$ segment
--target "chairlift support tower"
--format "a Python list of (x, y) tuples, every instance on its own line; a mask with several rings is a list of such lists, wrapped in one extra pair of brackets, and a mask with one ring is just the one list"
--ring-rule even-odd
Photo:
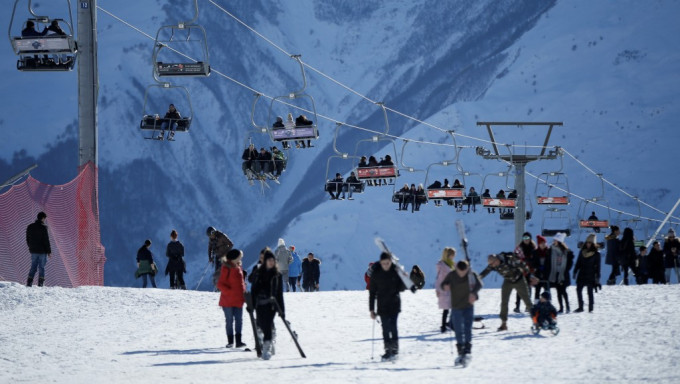
[(78, 6), (77, 17), (77, 34), (79, 54), (78, 71), (78, 98), (79, 138), (79, 167), (91, 162), (98, 167), (98, 131), (97, 102), (99, 86), (98, 81), (97, 50), (97, 0), (79, 0), (75, 2)]
[[(481, 147), (477, 147), (477, 154), (488, 160), (501, 160), (511, 163), (515, 168), (515, 182), (514, 187), (517, 191), (517, 203), (514, 216), (515, 226), (515, 244), (519, 244), (525, 231), (526, 217), (526, 197), (525, 170), (526, 166), (529, 162), (541, 160), (555, 160), (559, 154), (558, 146), (555, 150), (546, 151), (549, 140), (554, 126), (562, 126), (563, 122), (477, 122), (477, 126), (486, 126), (492, 144), (493, 152)], [(536, 155), (526, 154), (514, 154), (512, 150), (508, 155), (500, 153), (497, 144), (492, 126), (547, 126), (548, 130), (543, 143), (540, 153)]]

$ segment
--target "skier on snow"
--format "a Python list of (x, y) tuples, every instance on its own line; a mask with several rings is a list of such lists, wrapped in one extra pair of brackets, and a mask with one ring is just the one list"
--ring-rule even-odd
[(267, 248), (264, 253), (264, 259), (263, 263), (257, 271), (255, 281), (252, 286), (251, 292), (254, 302), (256, 312), (257, 324), (263, 335), (262, 352), (262, 359), (267, 360), (275, 353), (273, 345), (275, 341), (275, 337), (272, 331), (274, 318), (276, 314), (276, 304), (272, 301), (276, 301), (281, 310), (279, 314), (281, 318), (285, 321), (285, 313), (283, 295), (283, 281), (276, 265), (276, 259), (274, 253)]

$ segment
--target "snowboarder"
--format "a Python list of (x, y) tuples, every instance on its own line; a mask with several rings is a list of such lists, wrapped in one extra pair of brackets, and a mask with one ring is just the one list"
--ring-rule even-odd
[(227, 261), (222, 265), (220, 275), (217, 286), (221, 293), (219, 303), (223, 310), (225, 316), (226, 330), (228, 341), (226, 348), (232, 348), (235, 340), (236, 349), (247, 346), (242, 340), (242, 320), (244, 299), (244, 295), (246, 290), (245, 281), (241, 264), (243, 252), (237, 249), (233, 249), (228, 252), (226, 257)]
[[(532, 306), (527, 285), (527, 280), (524, 279), (524, 275), (529, 273), (529, 269), (524, 262), (518, 259), (511, 253), (502, 253), (497, 255), (493, 254), (489, 255), (488, 260), (488, 266), (479, 274), (483, 278), (493, 271), (498, 272), (504, 279), (501, 290), (501, 305), (500, 318), (502, 323), (497, 331), (503, 331), (507, 330), (508, 308), (509, 298), (513, 289), (517, 291), (521, 298), (524, 302), (527, 309), (531, 310)], [(529, 279), (535, 285), (536, 279), (532, 275)]]
[(166, 256), (169, 260), (166, 266), (165, 275), (169, 274), (170, 288), (173, 289), (181, 289), (186, 290), (186, 286), (182, 275), (185, 273), (184, 248), (183, 244), (178, 239), (178, 235), (177, 231), (173, 229), (170, 234), (171, 240), (167, 245), (166, 250)]
[(150, 278), (151, 284), (153, 288), (156, 288), (155, 277), (156, 271), (157, 273), (157, 268), (154, 262), (152, 253), (149, 249), (152, 243), (150, 239), (146, 239), (144, 245), (139, 248), (136, 259), (138, 268), (135, 274), (136, 279), (141, 276), (143, 279), (143, 288), (147, 288), (147, 276)]
[(315, 258), (314, 254), (311, 251), (307, 256), (302, 263), (302, 280), (303, 288), (305, 292), (311, 292), (319, 290), (320, 271), (320, 265), (321, 263), (319, 259)]
[(566, 233), (559, 232), (553, 238), (553, 243), (550, 248), (550, 265), (549, 282), (551, 287), (555, 287), (557, 291), (558, 301), (560, 308), (558, 313), (563, 313), (566, 308), (566, 313), (570, 313), (570, 307), (568, 298), (567, 289), (571, 282), (570, 273), (574, 260), (574, 253), (565, 245)]
[(264, 259), (256, 274), (256, 279), (252, 286), (251, 292), (254, 302), (258, 327), (262, 333), (262, 358), (267, 361), (275, 352), (273, 345), (275, 341), (275, 336), (273, 332), (273, 321), (276, 314), (277, 308), (273, 301), (277, 302), (280, 309), (279, 315), (285, 322), (285, 310), (283, 296), (283, 281), (276, 265), (276, 257), (272, 251), (268, 249), (264, 251)]
[(209, 238), (209, 245), (208, 250), (209, 262), (214, 263), (213, 286), (216, 286), (222, 261), (225, 260), (227, 253), (232, 249), (234, 245), (227, 235), (211, 226), (207, 228), (206, 233)]
[[(398, 354), (398, 334), (397, 323), (398, 315), (401, 309), (401, 304), (399, 292), (404, 291), (406, 287), (400, 277), (389, 253), (382, 252), (380, 256), (380, 268), (375, 269), (372, 274), (370, 279), (369, 296), (369, 307), (371, 319), (375, 320), (377, 316), (380, 316), (384, 342), (385, 354), (381, 356), (383, 361), (394, 359)], [(377, 301), (377, 312), (376, 309), (376, 299)]]
[(38, 212), (36, 221), (28, 225), (26, 231), (26, 239), (31, 257), (31, 266), (27, 280), (27, 286), (31, 288), (36, 271), (38, 272), (39, 277), (38, 286), (42, 287), (45, 279), (45, 266), (48, 258), (51, 258), (51, 247), (49, 237), (48, 229), (45, 223), (47, 216), (44, 212)]
[(283, 280), (283, 285), (286, 292), (290, 291), (289, 286), (289, 274), (288, 276), (289, 265), (292, 261), (292, 255), (290, 250), (286, 247), (285, 242), (282, 238), (279, 238), (277, 247), (274, 251), (277, 261), (277, 265), (278, 269), (282, 276)]
[(462, 260), (457, 263), (455, 270), (450, 272), (440, 285), (441, 288), (450, 292), (450, 298), (451, 314), (454, 332), (456, 337), (458, 355), (455, 364), (466, 366), (471, 358), (471, 348), (472, 326), (474, 318), (474, 302), (478, 300), (478, 293), (482, 286), (480, 277), (469, 268), (469, 262)]
[(435, 292), (438, 299), (438, 305), (442, 312), (441, 328), (440, 326), (441, 333), (445, 333), (448, 326), (450, 329), (449, 311), (451, 308), (451, 303), (450, 292), (442, 288), (441, 284), (451, 271), (455, 270), (455, 260), (456, 250), (451, 247), (445, 247), (442, 253), (440, 260), (437, 262), (436, 267), (437, 272), (435, 282)]
[(574, 270), (574, 274), (577, 285), (577, 295), (579, 307), (574, 311), (578, 313), (584, 311), (584, 303), (582, 295), (582, 289), (586, 286), (589, 300), (588, 312), (593, 312), (594, 304), (594, 297), (593, 293), (595, 286), (600, 280), (600, 254), (597, 249), (597, 241), (595, 233), (588, 236), (579, 253)]
[(541, 294), (539, 301), (532, 309), (531, 312), (533, 323), (532, 331), (537, 334), (542, 329), (547, 329), (552, 330), (556, 335), (557, 325), (557, 312), (555, 307), (550, 303), (551, 297), (550, 292), (546, 291)]

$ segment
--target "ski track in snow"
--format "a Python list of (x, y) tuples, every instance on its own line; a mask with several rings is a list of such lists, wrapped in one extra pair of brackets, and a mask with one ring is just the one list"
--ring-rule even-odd
[[(473, 331), (472, 364), (466, 369), (453, 368), (452, 335), (438, 332), (441, 315), (433, 290), (402, 293), (402, 312), (399, 318), (400, 356), (397, 362), (380, 363), (382, 348), (380, 325), (376, 324), (373, 338), (365, 291), (347, 291), (285, 294), (286, 312), (308, 358), (301, 358), (279, 318), (276, 354), (270, 361), (257, 360), (255, 353), (223, 348), (226, 343), (223, 316), (216, 293), (154, 289), (83, 287), (74, 289), (54, 288), (28, 288), (15, 283), (0, 283), (0, 383), (46, 382), (67, 383), (128, 383), (161, 382), (204, 383), (233, 380), (243, 383), (258, 383), (275, 378), (280, 382), (366, 383), (439, 382), (454, 379), (467, 383), (586, 382), (593, 383), (680, 382), (676, 359), (680, 344), (677, 333), (680, 326), (678, 286), (607, 286), (597, 295), (594, 313), (566, 314), (559, 317), (560, 335), (531, 335), (529, 316), (511, 313), (507, 332), (497, 332), (500, 290), (482, 289), (475, 313), (487, 317), (485, 329)], [(252, 331), (244, 311), (244, 341), (253, 348)], [(574, 287), (569, 288), (572, 310), (577, 307)], [(374, 361), (371, 357), (372, 339), (375, 343)]]

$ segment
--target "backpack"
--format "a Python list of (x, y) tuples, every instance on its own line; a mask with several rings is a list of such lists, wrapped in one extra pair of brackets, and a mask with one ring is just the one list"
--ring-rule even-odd
[(421, 269), (420, 269), (418, 265), (414, 265), (410, 273), (410, 279), (413, 283), (415, 285), (416, 289), (421, 289), (424, 287), (425, 283), (425, 276)]

